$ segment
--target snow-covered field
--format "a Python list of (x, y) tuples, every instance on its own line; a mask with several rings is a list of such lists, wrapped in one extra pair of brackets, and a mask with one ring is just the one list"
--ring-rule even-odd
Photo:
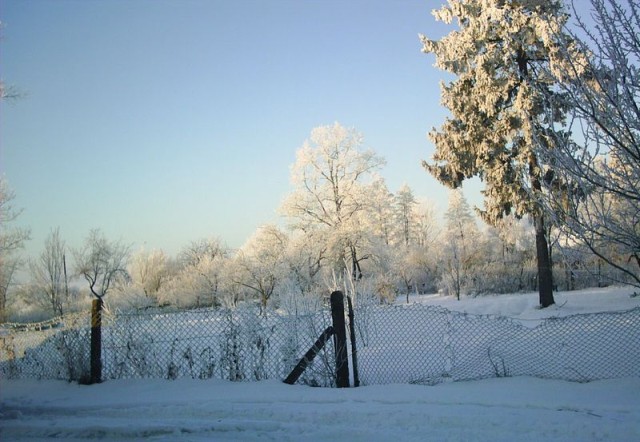
[[(251, 383), (235, 383), (218, 380), (119, 380), (91, 386), (83, 386), (60, 381), (0, 380), (0, 441), (57, 439), (66, 440), (195, 440), (352, 440), (375, 441), (397, 440), (472, 441), (640, 441), (640, 377), (580, 383), (522, 377), (507, 377), (468, 382), (444, 383), (433, 386), (396, 384), (345, 389), (327, 389), (285, 384), (274, 380)], [(629, 297), (633, 290), (626, 288), (611, 288), (557, 294), (558, 305), (544, 310), (537, 309), (536, 294), (472, 298), (459, 301), (433, 296), (412, 297), (410, 302), (423, 302), (470, 313), (503, 314), (533, 323), (547, 317), (615, 310), (627, 310), (640, 305), (640, 297)]]
[[(473, 314), (506, 316), (512, 318), (521, 320), (524, 325), (537, 325), (542, 319), (554, 317), (563, 317), (578, 314), (629, 310), (640, 306), (640, 296), (631, 296), (640, 291), (636, 288), (627, 286), (614, 286), (610, 287), (571, 291), (563, 291), (554, 293), (556, 304), (544, 309), (539, 308), (538, 293), (533, 293), (472, 297), (462, 298), (460, 302), (451, 296), (429, 295), (409, 296), (409, 302), (421, 303), (436, 306), (440, 306), (449, 310)], [(402, 297), (397, 300), (398, 304), (406, 303), (406, 298)]]

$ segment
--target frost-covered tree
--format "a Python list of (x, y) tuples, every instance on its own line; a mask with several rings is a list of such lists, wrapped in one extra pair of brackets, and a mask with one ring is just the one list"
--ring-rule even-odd
[(357, 278), (361, 276), (361, 261), (366, 257), (361, 254), (358, 247), (362, 242), (362, 216), (367, 207), (369, 197), (368, 193), (371, 175), (383, 165), (385, 161), (370, 150), (362, 150), (363, 139), (361, 135), (353, 129), (348, 129), (336, 122), (334, 125), (318, 127), (312, 130), (310, 138), (297, 152), (296, 161), (292, 167), (291, 178), (295, 190), (286, 198), (281, 208), (282, 213), (292, 220), (291, 226), (295, 229), (304, 232), (321, 231), (328, 245), (327, 249), (334, 266), (341, 269), (348, 262), (353, 276)]
[(414, 228), (415, 214), (415, 209), (417, 201), (410, 187), (406, 183), (395, 193), (395, 218), (398, 226), (398, 230), (400, 239), (400, 243), (408, 247), (412, 240)]
[[(561, 29), (567, 18), (561, 0), (449, 0), (448, 5), (432, 12), (436, 19), (449, 24), (456, 18), (459, 27), (437, 42), (421, 36), (424, 52), (436, 54), (436, 66), (454, 75), (455, 79), (448, 84), (442, 84), (442, 103), (452, 112), (440, 129), (435, 129), (429, 134), (436, 147), (432, 162), (424, 162), (426, 169), (443, 183), (453, 188), (459, 187), (465, 179), (478, 176), (485, 184), (483, 219), (493, 224), (506, 215), (531, 216), (535, 222), (540, 302), (542, 308), (553, 304), (552, 278), (544, 215), (540, 201), (544, 180), (550, 178), (550, 166), (542, 161), (541, 151), (552, 148), (557, 135), (552, 124), (563, 119), (567, 109), (563, 94), (555, 93), (555, 82), (543, 69), (558, 62), (561, 47), (578, 52), (572, 39)], [(545, 111), (551, 107), (556, 111), (551, 114)]]
[(43, 294), (46, 299), (46, 304), (53, 315), (63, 315), (68, 304), (70, 296), (66, 259), (66, 246), (65, 241), (61, 238), (59, 228), (52, 230), (46, 239), (44, 249), (36, 260), (31, 261), (29, 265), (34, 283), (37, 288), (37, 293)]
[(452, 292), (459, 301), (462, 292), (472, 286), (471, 271), (478, 256), (479, 240), (480, 236), (473, 213), (461, 190), (457, 189), (449, 192), (449, 205), (445, 215), (446, 224), (442, 247), (443, 281), (446, 291)]
[(25, 242), (29, 239), (30, 233), (28, 229), (12, 226), (11, 223), (17, 219), (21, 212), (13, 208), (12, 201), (15, 197), (15, 193), (10, 188), (4, 177), (0, 177), (0, 323), (6, 319), (7, 297), (15, 273), (21, 262), (16, 253), (23, 247)]
[(154, 304), (158, 304), (159, 298), (159, 294), (172, 275), (169, 259), (165, 253), (161, 250), (157, 250), (149, 251), (141, 249), (132, 256), (128, 269), (131, 280), (131, 283), (135, 289), (141, 291), (146, 299)]
[(315, 232), (311, 231), (306, 234), (294, 233), (291, 237), (288, 242), (286, 253), (286, 262), (288, 270), (289, 289), (295, 291), (291, 295), (298, 294), (304, 296), (308, 295), (316, 291), (320, 284), (321, 271), (327, 250), (326, 244), (323, 244), (322, 238), (314, 238)]
[(82, 248), (74, 251), (75, 260), (77, 273), (81, 275), (87, 281), (91, 294), (101, 301), (115, 285), (123, 282), (129, 278), (127, 267), (130, 253), (128, 246), (119, 241), (109, 241), (101, 231), (93, 228), (88, 235)]
[(432, 248), (437, 241), (440, 234), (440, 226), (435, 216), (436, 211), (432, 203), (428, 201), (419, 201), (415, 209), (415, 225), (416, 245), (423, 248), (428, 249)]
[(368, 205), (367, 210), (368, 214), (367, 218), (371, 233), (379, 238), (384, 244), (389, 245), (391, 244), (395, 229), (394, 221), (394, 196), (389, 190), (383, 178), (380, 177), (373, 181), (370, 188)]
[(213, 260), (224, 257), (228, 254), (228, 249), (222, 240), (216, 237), (206, 238), (195, 241), (192, 242), (180, 251), (178, 258), (179, 262), (184, 266), (194, 266), (204, 260)]
[(591, 0), (588, 13), (581, 4), (574, 4), (574, 11), (578, 21), (573, 30), (576, 41), (580, 38), (580, 48), (587, 56), (576, 59), (571, 51), (560, 48), (565, 61), (550, 68), (548, 73), (561, 80), (560, 89), (567, 95), (573, 110), (570, 127), (573, 136), (558, 138), (558, 149), (548, 152), (549, 160), (557, 164), (557, 173), (576, 184), (576, 191), (564, 199), (548, 199), (551, 211), (559, 217), (571, 238), (625, 275), (624, 279), (640, 287), (640, 70), (640, 2), (636, 0)]
[(221, 288), (229, 252), (223, 241), (214, 237), (193, 241), (179, 252), (177, 260), (177, 274), (168, 285), (167, 289), (162, 297), (164, 302), (169, 302), (184, 306), (202, 307), (207, 306), (219, 306), (221, 302)]
[(236, 273), (230, 276), (235, 283), (245, 288), (259, 299), (262, 313), (266, 314), (267, 303), (272, 297), (279, 283), (283, 281), (287, 269), (285, 253), (287, 249), (288, 238), (286, 234), (274, 225), (268, 225), (260, 228), (238, 251), (234, 258)]
[(535, 245), (531, 234), (533, 227), (528, 219), (517, 219), (513, 217), (505, 217), (493, 226), (489, 226), (484, 233), (486, 248), (486, 258), (482, 278), (478, 278), (476, 287), (480, 292), (507, 293), (536, 288), (532, 283), (535, 279)]

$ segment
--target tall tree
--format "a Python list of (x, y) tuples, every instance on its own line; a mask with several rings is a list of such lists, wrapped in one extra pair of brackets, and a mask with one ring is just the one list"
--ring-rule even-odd
[(387, 246), (391, 244), (393, 235), (395, 229), (394, 222), (394, 196), (389, 190), (383, 178), (379, 176), (371, 185), (368, 204), (368, 224), (370, 225), (371, 233), (379, 238)]
[(478, 248), (479, 233), (473, 213), (460, 188), (449, 192), (449, 205), (445, 214), (446, 228), (444, 235), (445, 242), (442, 248), (446, 287), (459, 299), (462, 292), (470, 283), (469, 278), (470, 270), (474, 263)]
[[(566, 18), (561, 0), (449, 0), (449, 5), (432, 12), (436, 19), (450, 24), (455, 17), (459, 28), (436, 42), (421, 35), (424, 52), (436, 54), (436, 66), (455, 75), (456, 79), (442, 87), (442, 102), (452, 113), (439, 130), (434, 129), (429, 135), (437, 147), (432, 162), (424, 164), (428, 171), (443, 183), (453, 188), (459, 187), (465, 179), (477, 176), (484, 182), (484, 208), (481, 212), (484, 220), (493, 224), (506, 215), (513, 213), (519, 217), (529, 215), (534, 219), (538, 267), (540, 304), (543, 308), (553, 304), (552, 277), (544, 214), (540, 201), (544, 180), (550, 177), (550, 167), (542, 161), (541, 151), (552, 148), (557, 135), (552, 124), (563, 119), (567, 109), (563, 94), (554, 93), (555, 82), (544, 73), (543, 67), (552, 65), (560, 56), (558, 47), (576, 48), (571, 38), (561, 30)], [(556, 110), (552, 115), (544, 111), (551, 106)]]
[(405, 183), (398, 191), (395, 196), (395, 217), (398, 223), (401, 243), (408, 247), (412, 238), (413, 222), (415, 218), (414, 211), (417, 202), (411, 188)]
[(21, 211), (13, 208), (12, 201), (15, 197), (15, 193), (10, 189), (8, 184), (4, 178), (0, 176), (0, 323), (6, 319), (7, 299), (9, 289), (12, 283), (15, 272), (20, 264), (20, 260), (16, 253), (23, 247), (25, 241), (29, 240), (30, 234), (29, 229), (15, 227), (10, 224), (20, 215)]
[(66, 263), (66, 245), (64, 241), (60, 236), (59, 228), (52, 230), (46, 240), (44, 249), (36, 261), (30, 261), (30, 266), (31, 272), (38, 288), (45, 295), (52, 314), (57, 315), (63, 315), (65, 306), (69, 300), (69, 291), (67, 270)]
[(361, 239), (360, 218), (366, 209), (368, 196), (367, 192), (369, 176), (384, 164), (384, 160), (371, 150), (362, 150), (362, 136), (353, 129), (348, 129), (335, 122), (334, 125), (318, 127), (312, 130), (310, 138), (297, 153), (296, 161), (292, 168), (292, 179), (295, 189), (283, 203), (282, 213), (293, 220), (292, 227), (305, 232), (324, 230), (326, 242), (332, 246), (334, 264), (341, 266), (350, 261), (353, 278), (361, 277), (360, 261), (366, 257), (359, 254), (358, 243)]

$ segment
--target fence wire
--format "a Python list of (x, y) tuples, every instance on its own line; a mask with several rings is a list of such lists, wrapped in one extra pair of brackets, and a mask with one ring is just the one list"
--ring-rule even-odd
[[(284, 379), (325, 328), (330, 324), (330, 313), (325, 312), (303, 315), (284, 315), (273, 312), (262, 316), (257, 309), (203, 309), (199, 310), (167, 313), (104, 314), (102, 322), (102, 379), (145, 378), (161, 378), (172, 379), (187, 377), (204, 379), (215, 378), (236, 381), (254, 381), (266, 379)], [(7, 324), (0, 326), (0, 373), (7, 378), (62, 379), (84, 381), (90, 378), (90, 327), (88, 314), (73, 322), (60, 317), (46, 325), (29, 325)], [(300, 379), (302, 383), (320, 386), (333, 386), (333, 343), (329, 342)]]
[(544, 320), (530, 328), (518, 320), (502, 317), (458, 313), (423, 305), (404, 306), (391, 306), (357, 312), (356, 316), (362, 319), (355, 325), (363, 339), (358, 351), (360, 377), (362, 384), (417, 383), (433, 384), (449, 380), (457, 381), (510, 376), (526, 376), (584, 382), (602, 379), (640, 376), (640, 308), (622, 312), (586, 314)]
[[(538, 325), (507, 318), (456, 313), (440, 308), (417, 304), (402, 306), (378, 306), (363, 304), (355, 309), (355, 328), (359, 377), (362, 385), (397, 383), (435, 384), (440, 382), (523, 375), (584, 382), (598, 379), (640, 376), (640, 308), (624, 312), (589, 314), (542, 320)], [(102, 340), (103, 379), (142, 378), (213, 378), (237, 381), (284, 379), (330, 323), (330, 312), (290, 315), (274, 312), (262, 316), (256, 308), (230, 310), (211, 309), (166, 313), (107, 314), (103, 319)], [(0, 324), (0, 376), (7, 378), (61, 379), (83, 381), (90, 377), (90, 317), (89, 313), (28, 325)], [(318, 386), (335, 386), (335, 362), (332, 339), (300, 378), (299, 383)]]

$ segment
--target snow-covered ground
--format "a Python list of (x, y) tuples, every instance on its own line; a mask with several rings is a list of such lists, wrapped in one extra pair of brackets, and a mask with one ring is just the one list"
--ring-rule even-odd
[[(614, 379), (581, 384), (524, 377), (510, 377), (468, 382), (444, 383), (433, 386), (396, 384), (345, 389), (327, 389), (285, 384), (274, 380), (254, 383), (235, 383), (217, 380), (119, 380), (91, 386), (83, 386), (60, 381), (0, 380), (0, 441), (59, 439), (64, 440), (151, 440), (155, 441), (266, 440), (447, 441), (640, 441), (640, 378)], [(624, 287), (556, 294), (557, 306), (539, 310), (535, 293), (456, 300), (435, 296), (411, 297), (410, 302), (423, 302), (470, 313), (501, 314), (534, 322), (546, 317), (614, 310), (626, 310), (640, 306), (640, 297), (629, 297), (633, 290)]]
[[(409, 302), (440, 306), (449, 310), (472, 314), (505, 316), (523, 321), (526, 326), (529, 320), (534, 325), (538, 324), (540, 320), (553, 317), (563, 317), (578, 314), (629, 310), (640, 306), (640, 295), (634, 296), (640, 289), (629, 286), (615, 286), (609, 287), (570, 291), (562, 291), (554, 293), (554, 297), (556, 304), (544, 309), (539, 308), (538, 293), (527, 293), (503, 295), (468, 297), (462, 297), (460, 301), (451, 296), (429, 295), (413, 295), (409, 297)], [(406, 303), (406, 297), (398, 297), (397, 304)]]
[(607, 380), (584, 384), (528, 378), (501, 378), (479, 381), (442, 384), (436, 386), (404, 385), (372, 386), (348, 389), (328, 389), (286, 385), (277, 381), (238, 383), (216, 380), (119, 380), (92, 386), (82, 386), (61, 381), (38, 381), (26, 380), (3, 382), (0, 413), (0, 440), (7, 441), (57, 439), (66, 440), (91, 440), (216, 441), (220, 440), (391, 441), (640, 441), (640, 379)]

